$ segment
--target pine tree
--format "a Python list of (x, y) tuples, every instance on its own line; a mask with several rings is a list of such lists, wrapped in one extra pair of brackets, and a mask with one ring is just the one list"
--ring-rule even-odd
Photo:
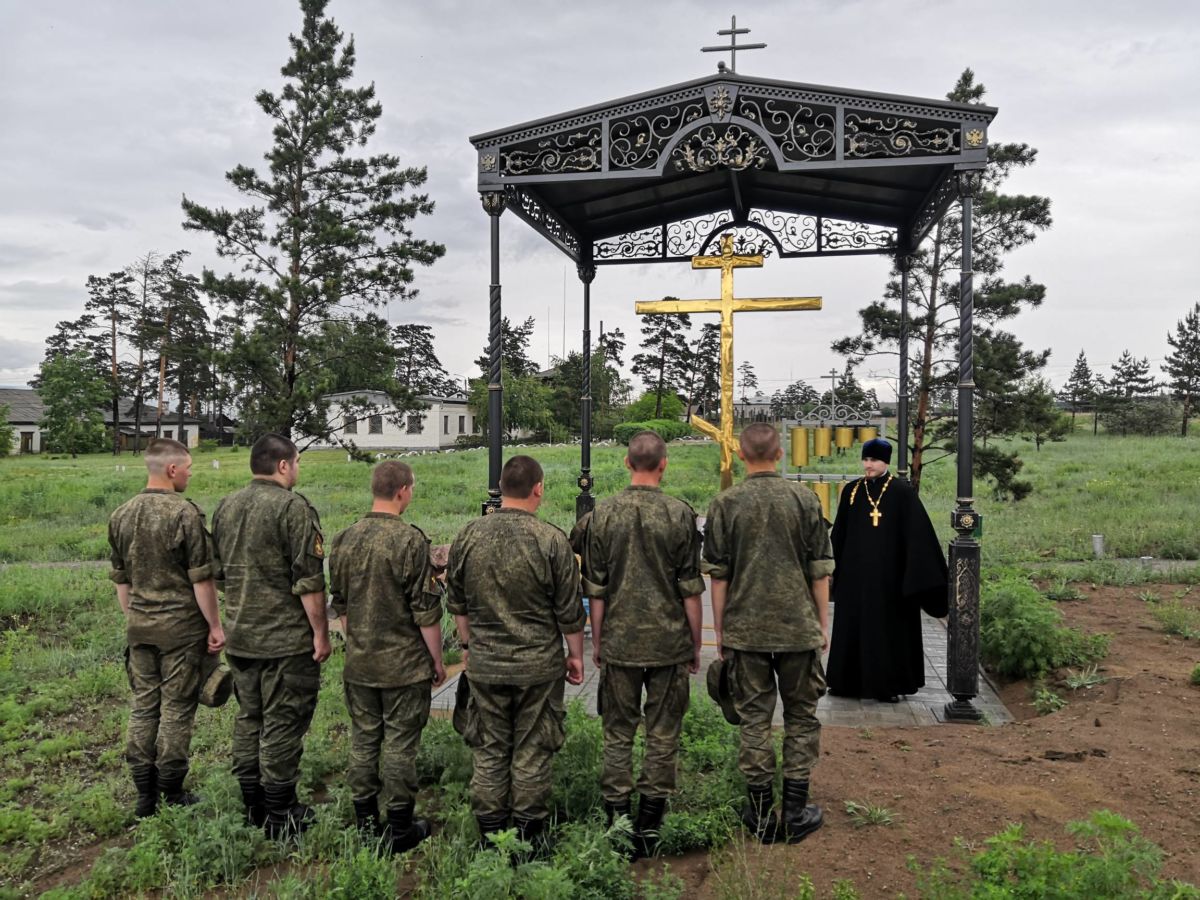
[(1111, 366), (1112, 374), (1108, 384), (1127, 400), (1152, 395), (1159, 387), (1151, 375), (1148, 358), (1135, 359), (1126, 348), (1116, 363)]
[[(539, 368), (529, 356), (529, 346), (535, 326), (534, 317), (528, 317), (521, 325), (514, 326), (506, 316), (501, 321), (501, 358), (502, 372), (512, 377), (524, 377), (536, 374)], [(485, 382), (489, 375), (490, 359), (488, 348), (485, 347), (481, 356), (475, 360)]]
[(120, 455), (120, 404), (123, 393), (123, 383), (118, 343), (119, 337), (124, 336), (126, 319), (133, 304), (132, 279), (125, 271), (118, 271), (105, 276), (88, 276), (87, 283), (89, 298), (84, 306), (87, 312), (95, 316), (98, 323), (102, 323), (108, 337), (105, 365), (112, 418), (112, 455)]
[(415, 324), (399, 324), (392, 329), (391, 337), (396, 359), (396, 377), (407, 390), (416, 395), (432, 395), (439, 396), (456, 394), (461, 390), (461, 386), (450, 378), (449, 372), (443, 366), (435, 351), (431, 326)]
[(1169, 379), (1168, 385), (1173, 395), (1182, 405), (1182, 418), (1181, 435), (1187, 437), (1189, 420), (1197, 400), (1200, 396), (1200, 303), (1197, 303), (1177, 324), (1174, 336), (1168, 333), (1167, 340), (1172, 350), (1164, 359), (1163, 369)]
[(758, 385), (758, 380), (753, 367), (751, 363), (747, 360), (742, 362), (737, 371), (741, 387), (742, 401), (746, 401), (750, 391), (754, 390)]
[(329, 318), (354, 318), (383, 302), (413, 298), (413, 265), (429, 265), (444, 254), (444, 246), (412, 236), (412, 220), (434, 210), (427, 196), (410, 192), (426, 182), (424, 168), (403, 168), (394, 155), (355, 156), (351, 151), (371, 141), (382, 111), (373, 86), (352, 87), (356, 47), (325, 14), (327, 0), (301, 0), (303, 24), (300, 34), (289, 36), (293, 54), (281, 70), (285, 83), (279, 94), (263, 89), (254, 99), (273, 124), (273, 144), (266, 155), (270, 167), (264, 175), (243, 164), (226, 174), (232, 186), (259, 204), (236, 210), (205, 207), (184, 197), (185, 229), (213, 234), (219, 255), (238, 264), (239, 274), (219, 277), (206, 269), (203, 281), (205, 292), (229, 302), (245, 329), (230, 345), (245, 383), (243, 416), (251, 419), (251, 429), (328, 440), (339, 423), (330, 420), (320, 360), (329, 349), (318, 326)]
[(1074, 427), (1076, 412), (1093, 401), (1096, 391), (1095, 377), (1089, 365), (1083, 350), (1081, 349), (1068, 379), (1059, 394), (1062, 398), (1066, 400), (1070, 408), (1072, 425)]
[[(940, 221), (925, 244), (916, 251), (910, 276), (908, 336), (911, 342), (912, 438), (910, 468), (912, 486), (919, 491), (925, 454), (933, 449), (945, 455), (955, 452), (951, 407), (934, 400), (951, 396), (957, 377), (958, 301), (961, 258), (961, 215), (956, 205)], [(1008, 253), (1031, 242), (1051, 225), (1050, 200), (1042, 196), (1002, 194), (1002, 188), (1011, 175), (1036, 163), (1037, 151), (1025, 144), (994, 144), (989, 147), (989, 159), (974, 206), (973, 267), (976, 274), (974, 308), (977, 325), (987, 328), (1041, 304), (1046, 289), (1026, 276), (1010, 282), (1001, 276)], [(895, 269), (882, 297), (861, 310), (862, 332), (835, 342), (832, 348), (855, 365), (867, 357), (898, 355), (900, 330), (900, 275)], [(967, 68), (947, 98), (957, 103), (980, 103), (986, 91)], [(996, 478), (1015, 467), (1000, 464), (993, 472), (986, 468), (997, 455), (976, 458), (977, 469)], [(986, 336), (976, 337), (977, 352)]]
[[(682, 387), (689, 367), (691, 352), (687, 337), (691, 327), (690, 315), (686, 313), (668, 313), (645, 316), (641, 328), (642, 339), (640, 346), (644, 352), (637, 354), (633, 357), (632, 373), (641, 377), (648, 390), (653, 392), (658, 399), (655, 411), (655, 419), (662, 416), (662, 397), (664, 393)], [(676, 300), (673, 296), (663, 300)]]

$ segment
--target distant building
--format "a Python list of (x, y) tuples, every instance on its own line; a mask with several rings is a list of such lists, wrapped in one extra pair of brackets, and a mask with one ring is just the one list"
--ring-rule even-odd
[[(13, 452), (18, 453), (41, 453), (44, 449), (43, 431), (39, 423), (45, 417), (45, 407), (37, 391), (32, 389), (0, 388), (0, 405), (9, 406), (8, 420), (14, 429)], [(142, 404), (139, 440), (135, 440), (135, 427), (136, 407), (132, 399), (121, 402), (120, 443), (122, 450), (132, 450), (135, 446), (142, 447), (156, 435), (157, 408)], [(198, 446), (200, 419), (184, 415), (181, 426), (178, 412), (169, 412), (162, 415), (160, 436), (180, 440), (190, 448)], [(112, 428), (111, 404), (103, 410), (106, 427)]]
[[(330, 401), (330, 417), (341, 424), (333, 432), (329, 442), (313, 446), (335, 446), (339, 439), (353, 442), (357, 447), (368, 450), (391, 450), (440, 449), (455, 446), (459, 437), (477, 433), (475, 418), (464, 395), (438, 396), (426, 395), (418, 398), (427, 408), (399, 413), (383, 391), (363, 390), (326, 395), (325, 399)], [(363, 398), (382, 409), (379, 414), (361, 418), (344, 411), (344, 405), (352, 398)]]
[(759, 391), (752, 397), (743, 397), (734, 401), (734, 413), (735, 419), (741, 422), (774, 422), (778, 418), (771, 409), (771, 399)]

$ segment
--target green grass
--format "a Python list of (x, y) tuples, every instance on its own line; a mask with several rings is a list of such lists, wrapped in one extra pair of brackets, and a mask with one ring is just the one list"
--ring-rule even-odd
[(894, 824), (894, 815), (888, 808), (878, 805), (852, 800), (846, 800), (845, 805), (845, 811), (852, 826), (857, 829), (869, 826), (889, 826)]

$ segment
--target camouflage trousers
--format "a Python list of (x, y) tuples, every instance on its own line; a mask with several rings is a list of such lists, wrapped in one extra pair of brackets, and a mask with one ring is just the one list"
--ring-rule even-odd
[[(634, 740), (638, 726), (644, 715), (645, 729), (645, 752), (637, 790), (646, 797), (663, 798), (673, 793), (676, 785), (676, 759), (683, 718), (689, 704), (690, 684), (686, 664), (647, 668), (605, 665), (601, 675), (598, 703), (603, 723), (604, 742), (601, 790), (605, 801), (616, 803), (628, 798), (634, 789), (632, 758)], [(646, 692), (643, 712), (643, 687)]]
[(239, 704), (233, 735), (233, 771), (239, 782), (260, 781), (264, 784), (279, 785), (297, 783), (304, 738), (315, 711), (320, 684), (320, 666), (309, 653), (279, 658), (259, 659), (226, 655), (234, 680), (234, 692)]
[(549, 815), (549, 801), (552, 788), (552, 759), (565, 740), (564, 682), (561, 677), (550, 681), (528, 686), (483, 683), (472, 680), (470, 712), (474, 769), (470, 787), (473, 810), (477, 816), (510, 812), (515, 816), (526, 819), (541, 819)]
[(351, 722), (351, 752), (347, 780), (354, 799), (373, 798), (382, 791), (383, 809), (401, 806), (414, 800), (417, 788), (416, 758), (422, 730), (429, 719), (431, 695), (431, 679), (397, 688), (375, 688), (346, 682), (343, 687)]
[(783, 746), (783, 775), (787, 779), (807, 780), (818, 758), (821, 726), (816, 714), (817, 702), (825, 691), (825, 678), (819, 651), (769, 653), (736, 650), (727, 648), (725, 652), (730, 670), (730, 686), (735, 709), (741, 718), (739, 766), (749, 786), (759, 786), (773, 783), (776, 763), (772, 733), (772, 722), (777, 696), (782, 699), (785, 730)]
[(157, 766), (160, 776), (171, 776), (186, 772), (200, 685), (201, 663), (206, 652), (206, 639), (165, 650), (153, 645), (137, 644), (128, 648), (126, 659), (127, 674), (133, 695), (127, 733), (126, 758), (131, 767)]

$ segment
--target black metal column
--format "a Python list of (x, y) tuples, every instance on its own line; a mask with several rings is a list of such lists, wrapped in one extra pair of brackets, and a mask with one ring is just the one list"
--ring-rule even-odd
[(595, 266), (589, 261), (579, 263), (577, 267), (578, 276), (583, 285), (583, 323), (581, 419), (581, 469), (577, 483), (580, 489), (576, 502), (576, 517), (580, 519), (594, 508), (595, 499), (591, 493), (593, 482), (591, 471), (591, 435), (592, 413), (591, 378), (590, 287), (595, 275)]
[(913, 260), (909, 254), (900, 254), (895, 261), (901, 275), (901, 316), (899, 330), (899, 372), (897, 418), (897, 475), (906, 480), (909, 476), (909, 448), (908, 444), (909, 426), (909, 379), (908, 334), (909, 318), (908, 314), (909, 276)]
[(500, 476), (502, 465), (502, 446), (503, 428), (501, 363), (502, 357), (502, 326), (499, 245), (499, 221), (505, 207), (505, 198), (502, 192), (488, 192), (480, 194), (483, 207), (490, 219), (490, 250), (489, 329), (488, 416), (489, 469), (488, 498), (482, 505), (482, 513), (486, 515), (500, 507)]
[(978, 693), (980, 569), (980, 543), (973, 537), (981, 518), (973, 508), (973, 274), (972, 268), (973, 196), (978, 187), (980, 175), (977, 171), (964, 171), (957, 176), (962, 215), (962, 226), (957, 443), (957, 504), (952, 514), (952, 526), (957, 533), (950, 545), (949, 559), (950, 583), (947, 664), (947, 688), (955, 700), (945, 705), (945, 716), (948, 721), (979, 722), (983, 714), (970, 702)]

